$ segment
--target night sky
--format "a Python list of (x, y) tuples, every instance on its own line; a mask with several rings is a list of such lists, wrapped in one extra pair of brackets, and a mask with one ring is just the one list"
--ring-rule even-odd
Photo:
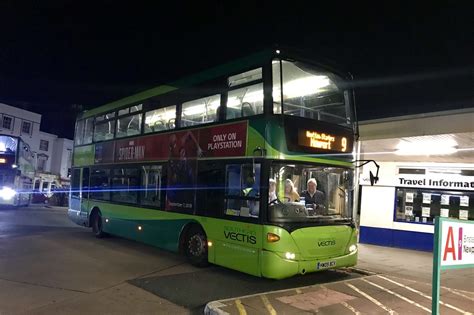
[(338, 1), (335, 5), (315, 4), (297, 5), (291, 0), (280, 6), (277, 2), (256, 1), (247, 3), (239, 1), (189, 2), (176, 1), (174, 6), (159, 4), (151, 6), (137, 0), (124, 5), (117, 1), (97, 1), (88, 6), (82, 1), (45, 1), (0, 1), (0, 102), (28, 109), (43, 114), (42, 130), (72, 138), (75, 115), (81, 109), (88, 109), (207, 68), (278, 44), (306, 50), (333, 61), (354, 75), (359, 119), (370, 119), (395, 115), (474, 107), (474, 28), (472, 15), (474, 5), (467, 3), (439, 5), (432, 2), (413, 1), (404, 5), (394, 2), (389, 6), (363, 6), (357, 1), (350, 7)]

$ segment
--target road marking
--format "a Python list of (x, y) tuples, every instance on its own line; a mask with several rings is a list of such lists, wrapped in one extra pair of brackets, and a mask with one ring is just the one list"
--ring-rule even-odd
[(347, 303), (343, 301), (339, 303), (342, 305), (353, 312), (354, 314), (358, 315), (362, 314), (353, 307)]
[(297, 294), (301, 294), (303, 292), (299, 289), (295, 289), (295, 290)]
[(235, 303), (240, 315), (247, 315), (245, 308), (241, 302), (240, 298), (239, 300), (238, 298), (235, 302)]
[(452, 293), (465, 298), (469, 300), (474, 301), (474, 298), (470, 297), (459, 292), (457, 290), (446, 287), (441, 287), (441, 288), (446, 290)]
[(274, 309), (266, 296), (266, 295), (263, 294), (260, 296), (263, 302), (269, 313), (269, 314), (274, 315), (278, 314), (277, 313), (275, 309)]
[(418, 303), (403, 296), (386, 288), (374, 283), (369, 281), (365, 279), (360, 279), (362, 280), (369, 284), (385, 291), (405, 301), (422, 309), (428, 312), (429, 313), (431, 313), (431, 310)]
[(366, 298), (378, 306), (385, 310), (390, 314), (392, 315), (399, 314), (393, 310), (392, 310), (384, 305), (380, 302), (366, 293), (362, 291), (354, 286), (348, 283), (346, 283), (346, 285)]
[[(430, 300), (432, 300), (432, 297), (423, 293), (423, 292), (417, 290), (405, 285), (385, 277), (380, 275), (377, 275), (377, 278), (378, 277), (385, 280), (395, 284), (404, 288), (408, 290), (418, 294)], [(447, 303), (445, 303), (440, 300), (439, 302), (440, 304), (452, 309), (463, 314), (472, 314), (472, 313), (465, 311)]]

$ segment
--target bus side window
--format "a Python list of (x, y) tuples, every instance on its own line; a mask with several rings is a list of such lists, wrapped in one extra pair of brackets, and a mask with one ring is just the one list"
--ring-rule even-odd
[[(79, 168), (75, 168), (77, 169), (73, 169), (72, 173), (71, 186), (71, 193), (73, 197), (79, 197), (80, 193), (80, 177), (81, 169)], [(39, 181), (38, 181), (36, 182), (35, 183), (35, 189), (39, 189)]]
[(141, 167), (141, 179), (142, 181), (140, 189), (140, 201), (142, 205), (153, 206), (159, 208), (161, 205), (161, 199), (162, 191), (164, 180), (162, 168), (162, 165), (149, 165)]
[(199, 215), (214, 217), (220, 217), (224, 206), (224, 196), (225, 192), (224, 187), (224, 168), (221, 163), (213, 161), (201, 161), (198, 166), (198, 185), (196, 193), (196, 197), (197, 205), (196, 214)]
[(89, 198), (89, 173), (90, 169), (88, 168), (83, 168), (82, 173), (82, 185), (81, 189), (82, 193), (82, 198)]

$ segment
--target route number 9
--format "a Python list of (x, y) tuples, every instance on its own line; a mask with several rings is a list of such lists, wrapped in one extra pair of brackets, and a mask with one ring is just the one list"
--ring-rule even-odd
[(347, 149), (347, 139), (346, 137), (342, 137), (341, 142), (342, 150), (344, 153)]

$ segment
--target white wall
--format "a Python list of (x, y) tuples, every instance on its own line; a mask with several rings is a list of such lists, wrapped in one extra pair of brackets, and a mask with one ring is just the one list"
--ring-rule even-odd
[[(399, 222), (394, 222), (395, 202), (395, 193), (396, 187), (406, 187), (429, 188), (443, 189), (448, 190), (452, 189), (459, 190), (459, 188), (439, 187), (435, 187), (428, 185), (428, 179), (436, 179), (443, 178), (449, 181), (458, 181), (460, 180), (468, 182), (474, 181), (474, 177), (470, 176), (464, 176), (448, 173), (451, 169), (455, 174), (456, 170), (465, 169), (473, 169), (474, 164), (440, 163), (407, 162), (385, 162), (380, 163), (379, 182), (373, 186), (370, 185), (369, 176), (369, 170), (375, 175), (377, 169), (371, 164), (364, 166), (359, 182), (362, 187), (360, 223), (361, 226), (430, 233), (434, 233), (434, 225), (418, 224)], [(398, 174), (399, 167), (408, 168), (425, 168), (428, 174), (422, 175)], [(426, 179), (426, 185), (404, 185), (400, 184), (400, 177), (417, 179), (418, 180)], [(447, 173), (434, 173), (433, 170), (442, 170), (444, 169)], [(473, 191), (471, 187), (462, 189)]]

